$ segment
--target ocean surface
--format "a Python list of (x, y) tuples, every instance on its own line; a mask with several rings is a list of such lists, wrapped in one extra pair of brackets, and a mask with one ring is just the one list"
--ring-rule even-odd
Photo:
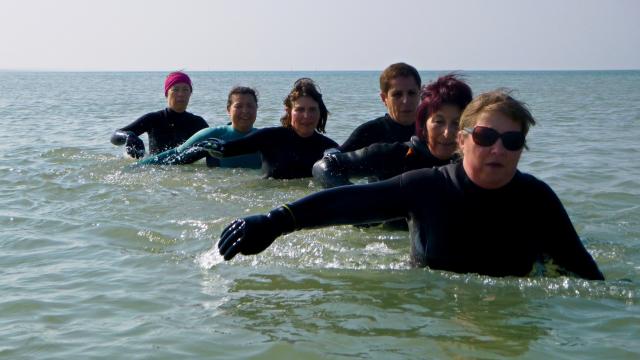
[[(502, 86), (516, 90), (516, 97), (528, 103), (539, 124), (528, 135), (530, 151), (524, 153), (519, 168), (544, 180), (558, 193), (585, 245), (608, 279), (602, 282), (568, 278), (497, 278), (410, 267), (408, 233), (346, 226), (295, 232), (279, 239), (265, 253), (224, 263), (213, 248), (220, 232), (234, 218), (262, 212), (319, 190), (311, 179), (289, 180), (262, 179), (258, 170), (208, 169), (202, 162), (186, 166), (131, 169), (122, 149), (109, 143), (112, 131), (166, 105), (162, 90), (165, 73), (78, 73), (0, 72), (0, 229), (0, 359), (175, 359), (179, 358), (252, 359), (506, 359), (639, 359), (640, 350), (640, 71), (577, 72), (465, 72), (475, 94)], [(193, 72), (194, 90), (188, 111), (203, 116), (212, 126), (227, 123), (226, 94), (233, 85), (254, 86), (260, 93), (257, 127), (276, 126), (283, 111), (282, 101), (295, 79), (305, 76), (317, 80), (331, 113), (326, 134), (341, 143), (358, 124), (385, 113), (378, 94), (378, 72)], [(444, 72), (421, 72), (426, 83)]]

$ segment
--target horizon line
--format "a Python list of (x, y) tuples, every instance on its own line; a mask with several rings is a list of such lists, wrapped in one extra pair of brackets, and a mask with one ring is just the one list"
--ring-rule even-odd
[[(45, 72), (68, 73), (101, 73), (124, 72), (132, 72), (147, 73), (181, 71), (190, 73), (203, 72), (236, 72), (240, 73), (245, 72), (281, 72), (285, 73), (306, 72), (378, 72), (384, 69), (348, 69), (326, 70), (311, 70), (307, 69), (293, 70), (267, 70), (199, 70), (177, 69), (154, 70), (110, 69), (87, 69), (83, 70), (79, 69), (44, 69), (40, 68), (22, 69), (0, 68), (0, 72)], [(584, 71), (640, 71), (640, 68), (587, 68), (583, 69), (561, 68), (556, 68), (552, 69), (417, 69), (418, 71), (431, 72), (525, 72), (566, 72), (573, 71), (577, 72)]]

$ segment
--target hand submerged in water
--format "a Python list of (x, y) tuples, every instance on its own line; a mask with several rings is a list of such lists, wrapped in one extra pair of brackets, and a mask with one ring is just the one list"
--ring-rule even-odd
[(127, 137), (125, 144), (125, 150), (127, 154), (133, 158), (138, 159), (144, 157), (145, 147), (143, 141), (137, 136), (134, 134)]
[(214, 138), (211, 138), (198, 142), (192, 145), (192, 148), (201, 149), (207, 152), (211, 157), (218, 158), (222, 158), (224, 155), (224, 148), (225, 142), (222, 140)]
[(266, 215), (256, 215), (234, 220), (222, 231), (218, 245), (219, 253), (223, 255), (225, 260), (230, 260), (239, 253), (245, 255), (252, 255), (260, 253), (270, 246), (278, 236), (285, 234), (294, 230), (295, 223), (291, 212), (283, 207), (280, 207), (273, 210)]

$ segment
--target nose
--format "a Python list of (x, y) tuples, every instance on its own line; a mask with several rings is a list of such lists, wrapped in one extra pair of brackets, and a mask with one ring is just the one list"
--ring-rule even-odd
[(457, 134), (458, 130), (458, 129), (457, 125), (453, 124), (449, 124), (451, 125), (446, 126), (444, 130), (444, 136), (445, 138), (449, 138), (454, 136)]
[(443, 134), (445, 138), (449, 138), (452, 133), (453, 133), (449, 127), (446, 127), (444, 130), (444, 134)]
[(495, 154), (501, 154), (507, 152), (507, 151), (502, 142), (502, 139), (500, 138), (492, 145), (491, 146), (491, 152)]

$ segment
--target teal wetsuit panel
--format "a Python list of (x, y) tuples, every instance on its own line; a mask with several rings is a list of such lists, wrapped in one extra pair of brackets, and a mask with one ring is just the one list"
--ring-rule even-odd
[[(263, 165), (259, 151), (253, 153), (217, 159), (207, 156), (207, 164), (210, 166), (218, 166), (224, 168), (248, 168), (259, 169)], [(230, 124), (213, 128), (203, 129), (197, 133), (184, 144), (191, 144), (211, 138), (215, 138), (227, 141), (238, 139), (255, 132), (258, 129), (253, 128), (247, 133), (243, 133), (236, 131)], [(197, 138), (192, 142), (193, 138)]]

